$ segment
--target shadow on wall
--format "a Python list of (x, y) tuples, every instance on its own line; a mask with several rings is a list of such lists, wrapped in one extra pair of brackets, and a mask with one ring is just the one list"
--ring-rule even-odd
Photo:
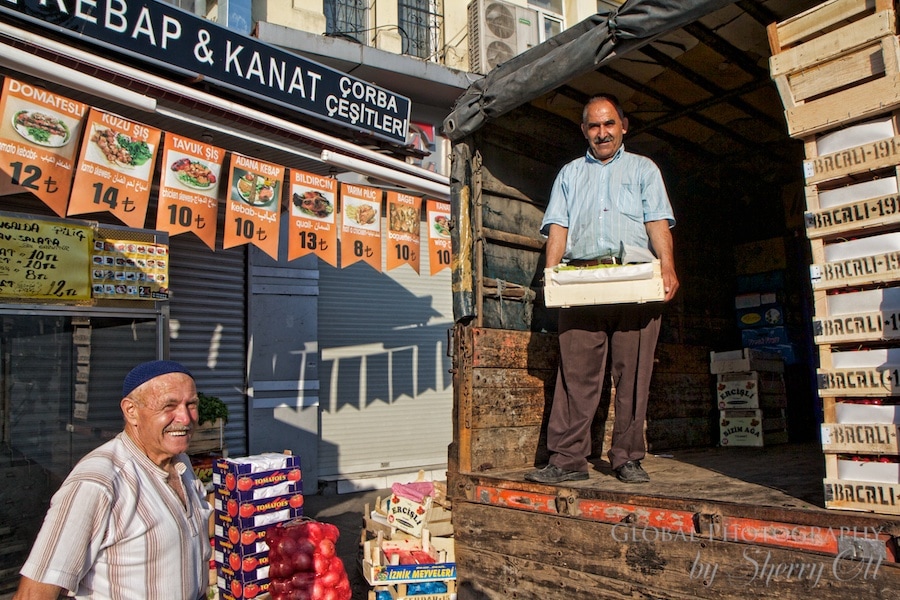
[[(323, 265), (320, 270), (323, 283), (319, 300), (319, 331), (320, 343), (326, 339), (329, 347), (320, 346), (319, 379), (322, 387), (320, 398), (333, 397), (337, 403), (328, 410), (339, 410), (347, 405), (362, 409), (376, 402), (392, 403), (402, 397), (417, 397), (426, 392), (447, 390), (452, 383), (449, 376), (450, 360), (447, 354), (448, 329), (452, 326), (452, 318), (443, 316), (435, 306), (438, 301), (434, 296), (416, 296), (397, 279), (359, 263), (342, 270), (341, 281), (355, 281), (353, 286), (326, 285), (327, 280), (337, 276), (337, 269)], [(448, 310), (450, 304), (449, 273), (445, 273)], [(429, 277), (428, 273), (416, 276), (410, 269), (411, 276)], [(336, 384), (338, 389), (329, 389)]]

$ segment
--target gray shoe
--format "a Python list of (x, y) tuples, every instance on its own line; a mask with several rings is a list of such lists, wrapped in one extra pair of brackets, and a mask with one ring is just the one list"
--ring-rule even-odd
[(562, 469), (554, 465), (550, 464), (543, 468), (525, 473), (525, 479), (533, 482), (554, 484), (568, 481), (585, 480), (589, 478), (589, 474), (585, 471), (569, 470)]
[(619, 480), (626, 483), (642, 483), (649, 482), (650, 480), (649, 476), (642, 467), (639, 461), (628, 461), (615, 470), (616, 475)]

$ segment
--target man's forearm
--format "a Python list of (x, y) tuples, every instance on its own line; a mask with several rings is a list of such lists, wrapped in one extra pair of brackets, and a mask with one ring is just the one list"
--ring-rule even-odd
[(568, 229), (556, 224), (551, 224), (548, 233), (548, 239), (546, 245), (546, 267), (552, 267), (557, 265), (561, 262), (565, 252)]
[(23, 576), (21, 579), (19, 587), (12, 600), (58, 600), (65, 590), (59, 586), (39, 582)]

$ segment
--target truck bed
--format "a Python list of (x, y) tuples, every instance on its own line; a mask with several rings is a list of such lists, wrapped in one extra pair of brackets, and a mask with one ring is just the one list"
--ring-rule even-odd
[[(759, 447), (715, 447), (708, 442), (691, 446), (666, 445), (702, 431), (713, 395), (703, 351), (665, 345), (659, 348), (654, 399), (665, 412), (647, 423), (651, 453), (642, 461), (652, 480), (644, 485), (624, 484), (615, 479), (603, 450), (605, 443), (597, 444), (589, 480), (552, 485), (524, 481), (524, 473), (547, 460), (545, 431), (555, 377), (556, 346), (553, 335), (457, 325), (455, 337), (454, 442), (449, 453), (448, 490), (452, 505), (459, 600), (507, 600), (511, 598), (572, 599), (732, 599), (753, 597), (806, 598), (813, 588), (816, 599), (833, 600), (860, 597), (900, 600), (900, 565), (897, 561), (900, 517), (894, 515), (899, 498), (879, 498), (865, 482), (850, 491), (883, 502), (888, 514), (825, 508), (825, 456), (819, 442), (778, 444)], [(690, 390), (698, 410), (671, 401), (673, 391)], [(598, 422), (594, 431), (598, 443), (609, 427)]]
[[(593, 459), (590, 480), (564, 483), (564, 488), (589, 489), (674, 499), (707, 501), (810, 510), (825, 510), (823, 491), (824, 464), (821, 447), (818, 443), (784, 444), (767, 447), (741, 447), (674, 450), (670, 453), (650, 454), (641, 462), (652, 479), (648, 484), (626, 484), (617, 480), (608, 462), (604, 459)], [(494, 469), (479, 474), (484, 478), (524, 482), (524, 475), (529, 469)]]
[(900, 571), (895, 540), (900, 532), (900, 517), (865, 512), (824, 509), (822, 448), (816, 444), (787, 444), (760, 448), (743, 447), (696, 449), (649, 456), (642, 462), (652, 481), (639, 485), (617, 482), (606, 460), (595, 460), (589, 480), (553, 485), (525, 482), (525, 468), (488, 469), (478, 473), (450, 473), (459, 599), (491, 600), (515, 598), (680, 600), (767, 597), (791, 599), (810, 597), (833, 600), (857, 597), (900, 599)]

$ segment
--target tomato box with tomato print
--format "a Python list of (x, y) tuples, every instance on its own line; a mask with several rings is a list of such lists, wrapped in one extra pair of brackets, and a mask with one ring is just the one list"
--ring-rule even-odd
[(297, 493), (261, 499), (240, 501), (235, 498), (227, 498), (216, 495), (214, 501), (215, 507), (215, 527), (221, 526), (227, 530), (232, 526), (236, 526), (240, 530), (251, 528), (256, 528), (301, 517), (303, 513), (303, 494)]
[(235, 525), (224, 527), (215, 527), (214, 551), (223, 553), (227, 555), (234, 552), (242, 557), (248, 555), (264, 552), (268, 550), (266, 539), (267, 530), (271, 525), (255, 528), (249, 528), (241, 529)]
[(270, 587), (270, 583), (268, 577), (257, 579), (249, 579), (236, 574), (227, 569), (219, 567), (216, 574), (217, 581), (216, 586), (219, 590), (219, 596), (220, 600), (239, 600), (245, 598), (250, 599), (258, 597), (264, 597)]
[(215, 557), (218, 575), (241, 581), (242, 583), (251, 581), (268, 580), (269, 576), (269, 551), (241, 557), (235, 552), (229, 552), (221, 553), (216, 550)]
[(289, 494), (302, 493), (302, 473), (300, 465), (300, 457), (295, 455), (274, 453), (266, 453), (257, 455), (234, 459), (222, 458), (216, 461), (213, 466), (213, 484), (217, 494), (229, 498), (235, 498), (239, 501), (260, 499)]

